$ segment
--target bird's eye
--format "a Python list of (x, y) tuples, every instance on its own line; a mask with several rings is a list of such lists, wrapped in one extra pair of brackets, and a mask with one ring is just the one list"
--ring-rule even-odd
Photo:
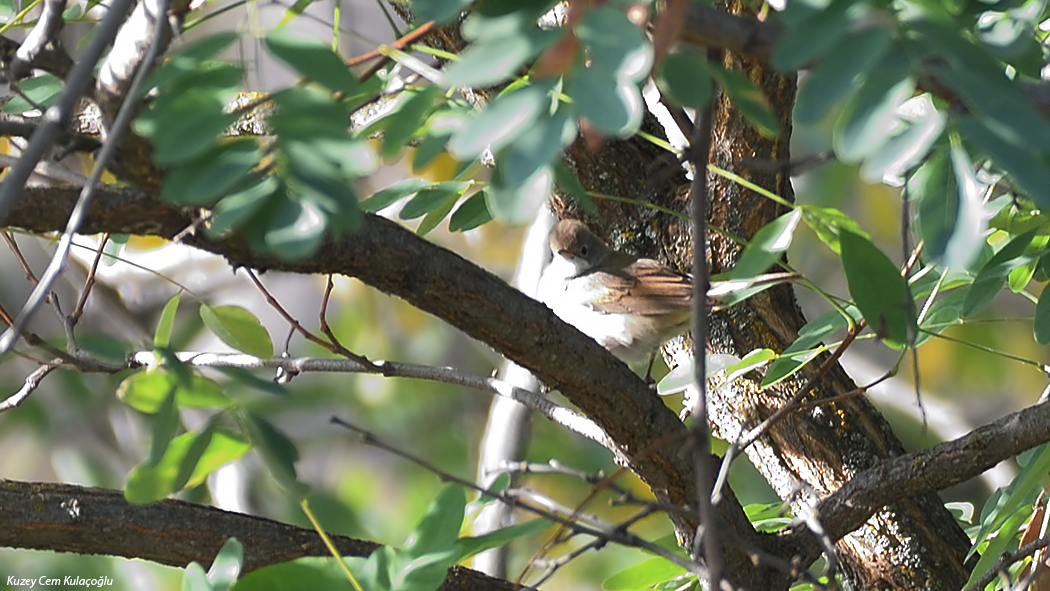
[(589, 252), (589, 248), (585, 245), (581, 245), (579, 251), (580, 256), (583, 257), (587, 257)]

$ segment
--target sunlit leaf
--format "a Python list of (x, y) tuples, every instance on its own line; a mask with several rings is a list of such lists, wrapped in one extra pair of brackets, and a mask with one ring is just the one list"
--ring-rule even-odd
[(234, 349), (262, 358), (267, 358), (273, 356), (273, 347), (271, 338), (256, 316), (246, 309), (237, 305), (217, 306), (202, 305), (200, 309), (200, 315), (205, 325), (221, 340)]

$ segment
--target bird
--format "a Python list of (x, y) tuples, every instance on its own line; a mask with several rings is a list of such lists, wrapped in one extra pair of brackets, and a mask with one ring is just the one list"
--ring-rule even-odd
[(693, 281), (691, 276), (677, 271), (654, 259), (638, 257), (612, 249), (579, 221), (566, 219), (558, 222), (550, 232), (549, 241), (553, 259), (543, 272), (537, 290), (538, 298), (558, 316), (595, 340), (618, 358), (631, 365), (647, 360), (651, 363), (657, 349), (667, 341), (688, 330), (691, 320), (693, 297)]

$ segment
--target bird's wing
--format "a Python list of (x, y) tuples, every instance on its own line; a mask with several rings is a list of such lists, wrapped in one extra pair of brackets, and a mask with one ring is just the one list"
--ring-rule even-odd
[(605, 313), (636, 314), (644, 316), (657, 316), (669, 314), (687, 314), (691, 311), (692, 295), (692, 281), (690, 276), (672, 270), (652, 259), (638, 259), (624, 268), (622, 272), (611, 273), (605, 272), (595, 272), (596, 278), (606, 289), (606, 294), (591, 305), (597, 311)]

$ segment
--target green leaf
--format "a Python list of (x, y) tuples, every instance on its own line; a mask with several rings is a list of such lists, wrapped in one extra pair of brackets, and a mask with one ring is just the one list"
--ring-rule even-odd
[(261, 458), (268, 471), (282, 488), (296, 500), (301, 500), (308, 492), (307, 487), (298, 481), (295, 464), (301, 458), (297, 448), (290, 439), (269, 422), (251, 413), (243, 412), (237, 414), (244, 433)]
[(221, 340), (232, 348), (260, 358), (268, 358), (273, 356), (273, 347), (271, 338), (256, 316), (243, 307), (233, 305), (221, 306), (210, 306), (202, 304), (200, 308), (200, 315), (205, 325)]
[(262, 248), (279, 258), (286, 260), (294, 260), (306, 258), (314, 254), (320, 246), (328, 226), (326, 217), (321, 209), (309, 199), (274, 199), (265, 210), (266, 217), (262, 233)]
[(1035, 306), (1035, 318), (1032, 322), (1032, 331), (1035, 337), (1035, 341), (1041, 345), (1050, 344), (1050, 287), (1044, 287), (1042, 292), (1039, 295), (1039, 300)]
[(243, 563), (243, 546), (236, 538), (230, 537), (223, 545), (216, 556), (208, 573), (208, 580), (216, 591), (226, 591), (232, 587), (241, 571)]
[(411, 3), (412, 9), (412, 13), (416, 15), (420, 22), (425, 22), (431, 20), (442, 22), (449, 20), (457, 16), (471, 4), (470, 0), (413, 0)]
[(601, 588), (605, 591), (632, 591), (652, 588), (657, 585), (689, 574), (684, 568), (664, 558), (652, 558), (631, 566), (616, 573), (602, 581)]
[(194, 560), (187, 567), (184, 572), (181, 589), (183, 591), (214, 591), (201, 565)]
[(954, 62), (937, 70), (937, 77), (947, 86), (958, 94), (971, 111), (977, 114), (984, 125), (996, 129), (1001, 136), (1015, 139), (1019, 147), (1034, 147), (1044, 151), (1050, 150), (1050, 123), (1036, 109), (1024, 95), (1016, 83), (1008, 79), (1000, 69), (976, 67), (970, 63)]
[(934, 335), (941, 333), (951, 325), (961, 323), (962, 307), (969, 291), (968, 287), (954, 290), (947, 294), (937, 298), (930, 306), (920, 326), (921, 330), (916, 340), (916, 346), (920, 345)]
[(176, 389), (172, 386), (168, 390), (158, 411), (153, 418), (151, 431), (150, 450), (148, 458), (144, 464), (148, 466), (156, 466), (161, 460), (168, 449), (181, 423), (176, 404)]
[(486, 204), (485, 190), (476, 193), (462, 202), (449, 219), (449, 231), (456, 232), (464, 232), (478, 227), (492, 220), (493, 217)]
[(434, 104), (442, 95), (442, 89), (436, 86), (427, 86), (415, 92), (411, 92), (408, 98), (402, 101), (392, 113), (386, 117), (387, 121), (385, 125), (379, 155), (384, 158), (392, 158), (400, 153), (412, 137), (416, 135)]
[(417, 235), (424, 236), (434, 229), (449, 213), (459, 200), (461, 194), (452, 194), (445, 201), (429, 211), (420, 223), (416, 230)]
[(180, 380), (173, 371), (161, 370), (137, 372), (125, 378), (118, 387), (116, 394), (121, 401), (141, 412), (151, 414), (158, 412), (169, 392), (175, 389), (177, 406), (185, 408), (227, 408), (234, 404), (223, 393), (221, 388), (215, 381), (191, 373), (188, 380)]
[(412, 558), (418, 558), (431, 553), (445, 551), (454, 546), (462, 526), (466, 504), (466, 497), (462, 487), (450, 484), (443, 487), (429, 507), (422, 519), (403, 546), (403, 551)]
[(487, 148), (495, 152), (511, 142), (530, 128), (540, 113), (550, 108), (551, 100), (549, 93), (553, 87), (553, 82), (544, 82), (530, 85), (503, 93), (454, 133), (448, 147), (450, 154), (457, 159), (465, 161), (473, 159)]
[(802, 215), (801, 209), (796, 209), (777, 218), (759, 230), (747, 245), (730, 273), (730, 279), (748, 279), (766, 271), (777, 261), (790, 245), (795, 230)]
[(553, 174), (548, 166), (537, 171), (533, 176), (516, 186), (509, 185), (500, 178), (503, 173), (499, 160), (497, 161), (492, 182), (485, 192), (486, 203), (495, 218), (508, 225), (527, 223), (532, 220), (537, 210), (545, 203), (551, 192), (553, 184)]
[(617, 137), (627, 137), (635, 133), (641, 124), (645, 106), (642, 96), (634, 82), (614, 75), (607, 71), (597, 67), (579, 68), (566, 85), (565, 92), (572, 100), (581, 117), (585, 118), (594, 130), (602, 134)]
[[(54, 103), (63, 86), (63, 80), (50, 74), (43, 74), (19, 82), (18, 87), (25, 96), (45, 110)], [(38, 108), (21, 96), (16, 95), (3, 105), (1, 112), (7, 114), (19, 114), (37, 109)]]
[(268, 121), (275, 135), (282, 141), (297, 140), (309, 143), (324, 138), (347, 141), (350, 137), (348, 129), (350, 112), (348, 107), (334, 101), (331, 96), (313, 87), (297, 87), (280, 90), (272, 96), (276, 109)]
[(987, 225), (984, 204), (984, 187), (974, 175), (972, 162), (957, 137), (953, 136), (950, 148), (951, 173), (947, 170), (948, 162), (943, 151), (935, 152), (908, 182), (909, 197), (923, 199), (919, 203), (919, 230), (931, 259), (949, 269), (957, 270), (967, 268), (979, 253)]
[(840, 235), (843, 230), (849, 231), (859, 235), (867, 237), (855, 220), (839, 210), (834, 208), (803, 205), (798, 207), (802, 212), (802, 219), (810, 227), (820, 240), (834, 252), (840, 255)]
[(1030, 258), (1025, 253), (1036, 234), (1036, 230), (1031, 230), (1015, 237), (1006, 244), (980, 269), (968, 294), (962, 310), (963, 317), (971, 317), (986, 308), (1003, 287), (1010, 272), (1015, 268), (1028, 262)]
[(467, 182), (455, 181), (448, 181), (441, 183), (435, 184), (428, 188), (418, 191), (399, 212), (398, 217), (403, 220), (409, 220), (419, 218), (433, 210), (444, 205), (449, 198), (457, 198), (471, 185)]
[(210, 205), (233, 188), (247, 176), (262, 161), (262, 153), (257, 143), (251, 137), (226, 141), (210, 150), (206, 156), (197, 159), (186, 165), (173, 169), (167, 177), (161, 191), (161, 197), (166, 201), (179, 205), (202, 206)]
[(574, 199), (585, 212), (592, 213), (597, 213), (597, 207), (587, 192), (574, 171), (562, 159), (555, 163), (555, 178), (559, 189), (565, 192)]
[(725, 383), (730, 383), (742, 376), (763, 366), (778, 357), (772, 349), (755, 349), (743, 357), (738, 363), (728, 366), (726, 369)]
[(901, 104), (911, 96), (915, 88), (915, 83), (911, 76), (911, 65), (903, 51), (899, 49), (888, 53), (877, 68), (868, 75), (859, 90), (854, 93), (836, 123), (833, 135), (833, 144), (837, 157), (846, 162), (857, 162), (878, 151), (893, 133), (897, 117), (896, 113)]
[(408, 178), (397, 182), (392, 185), (377, 192), (359, 203), (359, 207), (363, 211), (374, 213), (382, 210), (391, 205), (402, 198), (416, 193), (425, 187), (432, 186), (429, 182), (419, 178)]
[(174, 326), (175, 317), (180, 300), (182, 291), (180, 290), (173, 295), (165, 305), (159, 318), (154, 338), (154, 347), (168, 347)]
[[(290, 561), (273, 564), (251, 571), (240, 578), (234, 587), (234, 591), (273, 591), (291, 589), (313, 589), (329, 591), (356, 591), (345, 575), (344, 567), (332, 557), (306, 557)], [(375, 584), (363, 574), (364, 559), (356, 558), (344, 559), (351, 570), (359, 579), (363, 587), (370, 591), (389, 588)]]
[(250, 178), (239, 188), (233, 190), (226, 197), (222, 198), (213, 210), (210, 222), (206, 229), (207, 235), (212, 238), (218, 238), (242, 227), (264, 208), (267, 203), (281, 190), (281, 183), (275, 176), (268, 175), (258, 178)]
[(850, 292), (868, 324), (889, 346), (896, 348), (909, 344), (915, 333), (915, 308), (904, 279), (895, 264), (868, 239), (845, 230), (840, 236), (843, 263)]
[(173, 439), (161, 458), (154, 465), (141, 464), (130, 471), (125, 489), (125, 497), (129, 502), (138, 504), (156, 501), (185, 488), (198, 486), (217, 468), (241, 457), (250, 449), (247, 443), (232, 435), (210, 427), (200, 433), (185, 433)]
[(163, 108), (157, 107), (151, 110), (146, 117), (140, 118), (136, 130), (152, 140), (155, 147), (151, 157), (158, 166), (169, 166), (188, 163), (216, 146), (217, 140), (237, 119), (237, 115), (223, 112), (224, 103), (219, 98), (202, 93), (184, 92), (166, 103)]
[(840, 105), (851, 91), (855, 90), (855, 81), (868, 72), (881, 60), (890, 47), (892, 39), (890, 30), (884, 26), (876, 25), (862, 30), (838, 40), (823, 60), (818, 63), (802, 81), (799, 87), (795, 109), (795, 120), (800, 123), (815, 123), (827, 115), (836, 105)]
[(825, 8), (810, 11), (808, 18), (787, 28), (773, 55), (773, 66), (782, 72), (790, 72), (803, 68), (830, 48), (838, 39), (848, 34), (856, 16), (848, 10), (855, 4), (850, 0), (836, 0)]
[(691, 51), (681, 51), (667, 55), (661, 64), (657, 83), (662, 93), (668, 97), (674, 103), (684, 107), (701, 108), (706, 106), (711, 96), (712, 89), (711, 78), (706, 65), (706, 58)]
[(469, 537), (463, 537), (456, 540), (455, 545), (457, 556), (454, 561), (459, 562), (474, 556), (479, 553), (489, 549), (505, 545), (513, 540), (537, 534), (551, 527), (553, 523), (546, 519), (534, 519), (529, 521), (498, 529), (480, 536)]
[(513, 143), (497, 153), (495, 157), (499, 171), (492, 179), (496, 190), (519, 187), (528, 183), (531, 178), (539, 172), (546, 170), (560, 155), (563, 147), (568, 146), (576, 136), (576, 126), (567, 109), (561, 109), (552, 116), (540, 114), (532, 126)]
[(956, 119), (956, 124), (965, 136), (988, 154), (997, 166), (1010, 175), (1012, 182), (1025, 191), (1042, 210), (1050, 212), (1050, 195), (1044, 189), (1050, 185), (1050, 167), (1045, 156), (1033, 151), (1014, 137), (1007, 138), (990, 128), (984, 120), (971, 116), (964, 116)]
[(583, 18), (575, 25), (574, 30), (577, 38), (585, 47), (589, 63), (588, 70), (595, 69), (607, 76), (610, 72), (624, 86), (629, 82), (639, 81), (649, 74), (653, 58), (653, 50), (642, 28), (632, 22), (622, 8), (607, 5), (594, 7), (584, 12)]
[(722, 68), (721, 66), (708, 62), (709, 72), (731, 99), (733, 104), (755, 129), (767, 137), (776, 137), (781, 131), (780, 123), (773, 112), (767, 97), (757, 86), (740, 71)]
[(289, 65), (306, 78), (319, 83), (332, 90), (351, 95), (357, 91), (359, 82), (346, 65), (327, 45), (315, 40), (306, 40), (293, 37), (283, 30), (275, 30), (265, 37), (265, 43), (269, 52)]
[(451, 87), (478, 87), (491, 86), (512, 78), (524, 65), (554, 42), (560, 36), (557, 31), (545, 31), (540, 29), (533, 23), (508, 32), (505, 36), (497, 38), (487, 38), (469, 46), (460, 55), (460, 59), (451, 65), (446, 72), (444, 82)]
[[(774, 385), (798, 371), (816, 355), (823, 346), (824, 340), (847, 326), (847, 320), (836, 310), (831, 310), (810, 321), (799, 330), (799, 336), (770, 366), (760, 385), (763, 389)], [(850, 306), (845, 308), (854, 320), (859, 319), (860, 311)]]
[(893, 186), (901, 184), (905, 175), (924, 159), (942, 133), (947, 117), (934, 107), (928, 95), (911, 99), (914, 109), (909, 109), (909, 113), (898, 113), (900, 128), (890, 136), (882, 146), (867, 156), (861, 168), (861, 177), (863, 181), (872, 184), (883, 183)]

